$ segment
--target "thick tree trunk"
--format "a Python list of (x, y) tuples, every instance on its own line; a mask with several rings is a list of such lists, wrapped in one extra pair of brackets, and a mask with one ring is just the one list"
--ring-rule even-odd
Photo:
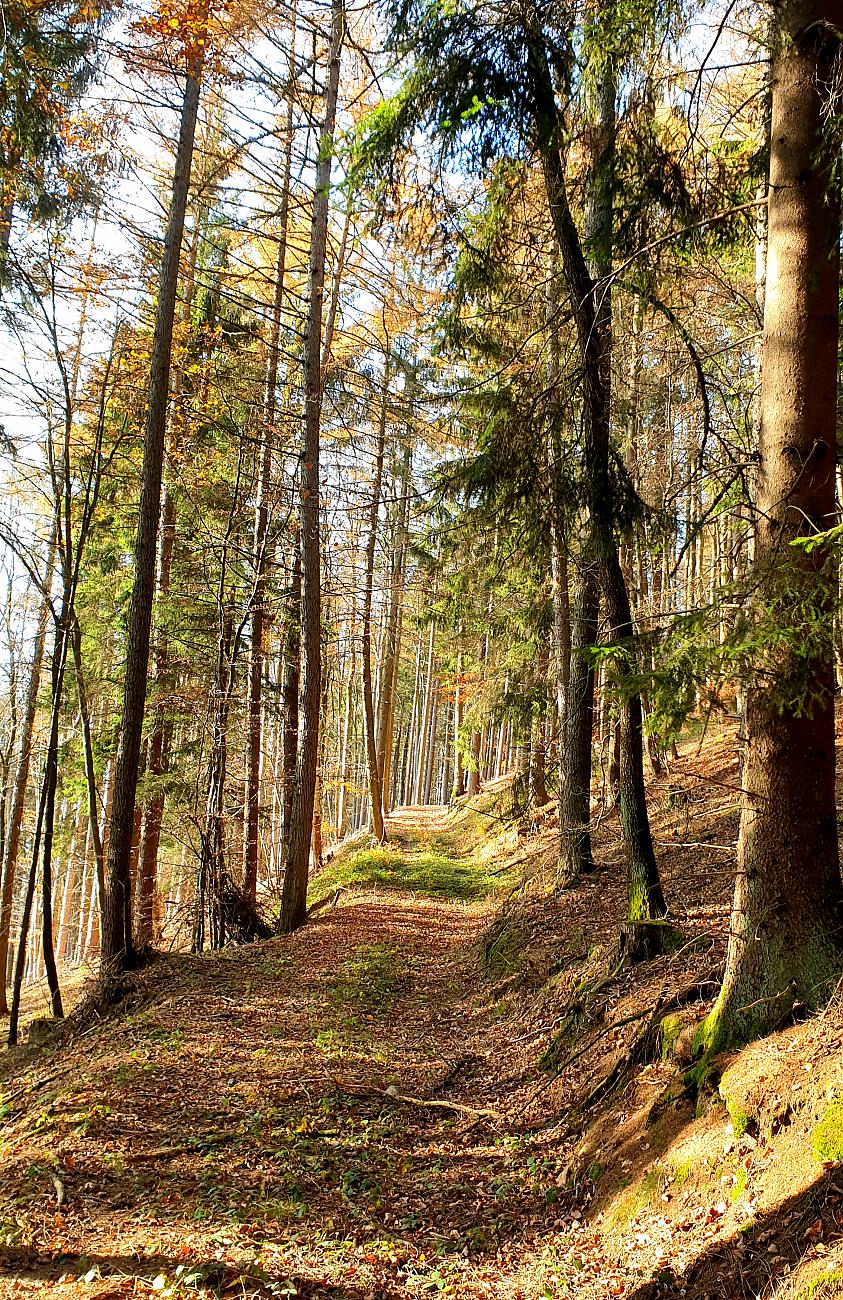
[(832, 83), (843, 20), (843, 4), (801, 0), (779, 10), (779, 49), (774, 56), (766, 298), (765, 302), (755, 540), (755, 616), (776, 640), (763, 654), (746, 698), (746, 740), (737, 877), (724, 986), (706, 1029), (710, 1048), (750, 1039), (774, 1028), (797, 1002), (814, 1008), (828, 997), (843, 968), (843, 911), (835, 801), (834, 681), (831, 636), (816, 625), (817, 611), (830, 622), (837, 568), (827, 548), (807, 553), (788, 544), (795, 538), (827, 529), (835, 520), (836, 406), (839, 261), (839, 196), (831, 180), (835, 146), (823, 142), (825, 98)]
[[(163, 462), (177, 286), (198, 109), (202, 60), (201, 52), (195, 56), (187, 72), (182, 103), (169, 216), (160, 271), (146, 420), (138, 526), (135, 544), (135, 568), (128, 624), (127, 651), (121, 731), (115, 774), (105, 893), (102, 912), (101, 963), (105, 971), (127, 967), (133, 957), (130, 858), (147, 684)], [(204, 43), (195, 47), (204, 52)]]
[[(530, 802), (536, 809), (546, 805), (549, 799), (546, 781), (546, 756), (545, 733), (546, 709), (543, 708), (532, 720), (530, 742), (529, 779)], [(538, 671), (541, 682), (546, 686), (548, 677), (549, 653), (546, 641), (538, 653)]]
[(284, 628), (282, 697), (283, 732), (282, 737), (282, 798), (281, 835), (282, 845), (286, 845), (291, 822), (298, 750), (301, 634), (300, 623), (301, 589), (301, 549), (295, 533), (290, 585)]
[(285, 845), (285, 867), (279, 927), (282, 934), (297, 929), (306, 920), (308, 879), (319, 743), (321, 700), (321, 643), (320, 442), (322, 389), (321, 368), (322, 319), (330, 185), (341, 55), (345, 24), (343, 0), (333, 0), (323, 123), (316, 169), (310, 249), (310, 289), (304, 348), (305, 427), (300, 469), (300, 506), (302, 575), (301, 630), (302, 664), (298, 746), (290, 824)]
[[(153, 678), (156, 694), (153, 724), (148, 744), (147, 770), (151, 779), (151, 792), (144, 811), (138, 858), (135, 922), (137, 947), (142, 950), (152, 944), (154, 935), (154, 916), (157, 888), (158, 856), (165, 803), (164, 777), (168, 769), (173, 720), (168, 715), (167, 693), (171, 683), (170, 652), (165, 605), (170, 588), (170, 578), (176, 534), (176, 506), (172, 490), (173, 468), (177, 446), (177, 427), (172, 416), (181, 395), (187, 357), (183, 349), (171, 386), (169, 429), (165, 442), (165, 465), (157, 562), (155, 608), (157, 613), (153, 639)], [(201, 204), (193, 226), (188, 253), (180, 316), (182, 325), (189, 326), (196, 282), (196, 264), (203, 221)]]
[[(592, 738), (594, 718), (594, 668), (586, 649), (595, 644), (597, 637), (597, 581), (593, 566), (583, 567), (577, 577), (570, 620), (569, 647), (563, 644), (562, 653), (569, 649), (564, 734), (560, 749), (559, 800), (560, 857), (558, 875), (561, 884), (569, 885), (594, 869), (590, 831), (590, 796), (592, 761)], [(557, 639), (561, 631), (557, 625)]]

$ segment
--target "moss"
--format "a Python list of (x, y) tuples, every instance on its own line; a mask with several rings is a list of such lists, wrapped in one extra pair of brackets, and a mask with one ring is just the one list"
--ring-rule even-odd
[(363, 889), (375, 887), (411, 891), (429, 896), (470, 900), (484, 898), (506, 887), (506, 875), (497, 874), (447, 843), (445, 837), (438, 837), (436, 845), (410, 844), (404, 852), (391, 848), (368, 848), (359, 850), (349, 856), (339, 855), (314, 879), (310, 897), (314, 903), (329, 897), (338, 889)]
[(823, 1117), (814, 1128), (812, 1134), (812, 1142), (815, 1155), (820, 1162), (838, 1164), (843, 1163), (843, 1102), (833, 1102)]
[(627, 1227), (650, 1206), (661, 1185), (662, 1170), (657, 1166), (650, 1169), (638, 1183), (628, 1188), (626, 1192), (615, 1200), (607, 1216), (611, 1227), (617, 1229), (622, 1229)]
[(599, 1181), (605, 1171), (603, 1166), (599, 1159), (595, 1159), (587, 1171), (590, 1181), (595, 1184)]
[(675, 1187), (683, 1187), (690, 1179), (693, 1173), (696, 1162), (692, 1156), (680, 1158), (676, 1158), (670, 1162), (670, 1166)]
[(734, 1136), (738, 1138), (742, 1137), (752, 1125), (752, 1116), (732, 1098), (725, 1097), (727, 1111), (731, 1120)]
[(341, 963), (331, 982), (330, 997), (335, 1006), (354, 1010), (387, 1010), (398, 996), (403, 986), (406, 963), (401, 961), (399, 950), (393, 946), (385, 944), (362, 945)]
[(682, 1021), (679, 1014), (671, 1014), (663, 1018), (661, 1022), (661, 1055), (664, 1062), (674, 1059), (676, 1055), (676, 1051), (682, 1026)]
[(554, 1036), (538, 1060), (537, 1064), (540, 1069), (550, 1072), (557, 1070), (570, 1051), (572, 1044), (576, 1042), (580, 1035), (585, 1019), (585, 1012), (580, 1008), (575, 1008), (566, 1016), (561, 1028)]
[(525, 939), (517, 925), (509, 915), (498, 916), (481, 939), (481, 960), (486, 973), (493, 976), (512, 973), (517, 968), (519, 953)]
[(743, 1166), (739, 1166), (735, 1176), (736, 1180), (731, 1192), (731, 1200), (736, 1203), (741, 1197), (746, 1187), (747, 1179), (747, 1171)]
[(843, 1297), (843, 1269), (830, 1269), (820, 1276), (813, 1279), (795, 1293), (793, 1300), (838, 1300), (839, 1297)]

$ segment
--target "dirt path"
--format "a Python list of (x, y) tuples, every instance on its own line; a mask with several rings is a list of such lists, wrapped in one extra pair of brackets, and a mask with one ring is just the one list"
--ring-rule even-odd
[[(373, 1298), (411, 1295), (520, 1296), (532, 1293), (532, 1260), (556, 1217), (556, 1180), (565, 1155), (538, 1148), (495, 1114), (501, 1102), (488, 1033), (495, 1011), (481, 991), (475, 940), (491, 903), (385, 892), (345, 895), (296, 936), (200, 959), (177, 957), (150, 967), (140, 1005), (94, 1026), (62, 1051), (22, 1049), (2, 1064), (5, 1121), (0, 1149), (0, 1294), (110, 1297), (141, 1293)], [(448, 835), (445, 809), (402, 811), (389, 826), (410, 877), (434, 861), (440, 874), (452, 870), (459, 895), (472, 864)]]

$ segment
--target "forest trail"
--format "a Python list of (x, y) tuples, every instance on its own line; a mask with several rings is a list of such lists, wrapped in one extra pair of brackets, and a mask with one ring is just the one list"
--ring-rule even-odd
[[(403, 809), (389, 823), (407, 878), (432, 875), (439, 897), (387, 890), (345, 896), (295, 936), (203, 958), (175, 957), (152, 965), (144, 977), (150, 991), (136, 1010), (93, 1025), (63, 1055), (25, 1048), (3, 1060), (5, 1083), (5, 1125), (0, 1195), (1, 1293), (107, 1297), (142, 1292), (186, 1294), (209, 1287), (213, 1294), (375, 1297), (438, 1293), (466, 1296), (524, 1294), (519, 1275), (554, 1196), (554, 1172), (496, 1116), (495, 1076), (487, 1070), (489, 1007), (479, 998), (476, 939), (490, 904), (467, 901), (472, 861), (447, 828), (447, 808)], [(451, 897), (442, 883), (450, 872)]]
[[(843, 1277), (843, 1103), (843, 1034), (839, 1015), (810, 1019), (746, 1050), (697, 1098), (688, 1094), (672, 1036), (632, 1069), (602, 1105), (584, 1109), (584, 1096), (620, 1059), (665, 997), (709, 976), (729, 914), (709, 853), (734, 834), (734, 813), (722, 805), (729, 750), (719, 741), (682, 761), (692, 790), (704, 771), (712, 783), (694, 806), (664, 798), (657, 826), (683, 936), (680, 948), (652, 962), (625, 968), (585, 1010), (583, 1026), (556, 1036), (566, 1008), (601, 969), (615, 934), (622, 878), (609, 866), (562, 895), (547, 886), (555, 834), (551, 812), (514, 823), (503, 783), (459, 808), (408, 808), (392, 816), (385, 848), (350, 842), (312, 883), (317, 907), (309, 924), (292, 936), (208, 955), (162, 957), (132, 976), (121, 1004), (58, 1041), (7, 1051), (0, 1060), (0, 1296), (109, 1300), (131, 1295), (228, 1300), (394, 1300), (439, 1295), (470, 1300), (594, 1300), (760, 1296), (804, 1300), (823, 1279)], [(607, 821), (600, 827), (600, 857), (612, 861), (618, 831)], [(541, 1069), (553, 1049), (571, 1056), (553, 1068)], [(665, 790), (683, 788), (678, 763)]]

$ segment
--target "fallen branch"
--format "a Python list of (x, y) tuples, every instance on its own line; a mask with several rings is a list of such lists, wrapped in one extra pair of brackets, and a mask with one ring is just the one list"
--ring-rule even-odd
[(421, 1108), (441, 1109), (478, 1118), (484, 1117), (499, 1120), (503, 1117), (498, 1112), (489, 1108), (478, 1108), (459, 1103), (429, 1098), (421, 1098), (400, 1093), (393, 1088), (382, 1089), (372, 1085), (351, 1085), (333, 1077), (333, 1082), (338, 1091), (355, 1096), (368, 1096), (375, 1095), (403, 1104)]
[(197, 1148), (189, 1146), (168, 1146), (150, 1150), (130, 1153), (125, 1156), (126, 1163), (132, 1165), (173, 1158), (184, 1155), (195, 1153)]
[(596, 1046), (600, 1039), (615, 1030), (641, 1019), (649, 1013), (649, 1009), (607, 1024), (594, 1035), (585, 1046), (572, 1054), (556, 1069), (546, 1078), (542, 1080), (538, 1086), (511, 1118), (519, 1116), (569, 1067)]
[(332, 908), (335, 907), (341, 894), (348, 891), (346, 886), (341, 886), (336, 889), (332, 896), (327, 895), (310, 906), (307, 911), (307, 915), (308, 919), (312, 918), (315, 914), (328, 905)]
[(615, 1088), (630, 1070), (645, 1060), (651, 1047), (653, 1039), (658, 1037), (661, 1026), (661, 1021), (666, 1010), (663, 999), (659, 997), (649, 1016), (646, 1025), (638, 1032), (627, 1050), (615, 1063), (611, 1070), (589, 1093), (580, 1106), (584, 1110), (594, 1105)]
[(72, 1073), (72, 1069), (65, 1068), (55, 1071), (35, 1081), (28, 1082), (13, 1092), (5, 1095), (0, 1090), (0, 1097), (5, 1105), (10, 1105), (29, 1092), (35, 1092), (57, 1079)]

